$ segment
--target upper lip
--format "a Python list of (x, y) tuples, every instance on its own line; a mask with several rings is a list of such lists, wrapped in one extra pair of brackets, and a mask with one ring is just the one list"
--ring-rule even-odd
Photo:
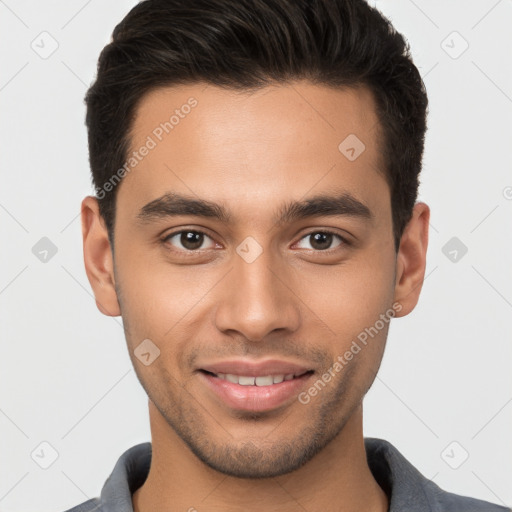
[(256, 377), (261, 376), (288, 374), (294, 374), (294, 376), (299, 376), (313, 369), (303, 365), (276, 359), (271, 359), (257, 362), (246, 360), (229, 360), (212, 363), (202, 366), (198, 369), (217, 374), (229, 374), (245, 376), (252, 376)]

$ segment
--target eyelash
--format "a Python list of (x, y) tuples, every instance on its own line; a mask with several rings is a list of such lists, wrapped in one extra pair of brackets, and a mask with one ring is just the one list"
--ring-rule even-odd
[[(305, 249), (313, 252), (321, 254), (321, 253), (330, 254), (335, 251), (344, 246), (350, 246), (351, 244), (346, 238), (335, 232), (328, 229), (321, 229), (323, 230), (316, 229), (305, 234), (298, 240), (300, 241), (314, 234), (328, 234), (338, 238), (341, 242), (340, 245), (332, 249), (319, 250), (311, 249)], [(213, 238), (203, 231), (194, 229), (180, 229), (182, 230), (175, 231), (168, 234), (162, 239), (162, 243), (166, 243), (175, 236), (184, 233), (194, 233), (203, 235), (213, 240)], [(193, 256), (199, 254), (206, 249), (187, 250), (175, 249), (175, 251), (185, 257)]]

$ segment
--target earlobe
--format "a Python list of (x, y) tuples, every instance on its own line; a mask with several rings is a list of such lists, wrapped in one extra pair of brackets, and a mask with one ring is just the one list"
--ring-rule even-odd
[(88, 196), (82, 201), (81, 212), (84, 262), (87, 276), (94, 293), (97, 307), (104, 314), (108, 316), (117, 316), (121, 315), (115, 287), (113, 257), (106, 227), (104, 221), (99, 212), (98, 200), (92, 196)]
[(429, 206), (421, 202), (417, 202), (414, 207), (411, 219), (406, 226), (402, 235), (396, 263), (396, 276), (394, 300), (401, 304), (402, 308), (397, 317), (405, 316), (411, 312), (417, 304), (422, 287), (425, 274), (426, 264), (426, 255), (428, 244), (428, 236), (430, 212)]

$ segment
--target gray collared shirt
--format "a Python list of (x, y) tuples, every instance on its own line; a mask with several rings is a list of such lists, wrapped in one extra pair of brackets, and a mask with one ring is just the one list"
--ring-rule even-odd
[[(444, 491), (438, 485), (424, 477), (392, 444), (384, 440), (375, 438), (364, 438), (369, 467), (376, 480), (389, 497), (390, 505), (389, 512), (511, 512), (511, 509), (484, 501), (458, 495)], [(66, 512), (133, 512), (132, 495), (144, 482), (148, 474), (151, 461), (151, 442), (137, 445), (127, 450), (119, 459), (104, 485), (99, 498), (94, 498), (71, 509)]]

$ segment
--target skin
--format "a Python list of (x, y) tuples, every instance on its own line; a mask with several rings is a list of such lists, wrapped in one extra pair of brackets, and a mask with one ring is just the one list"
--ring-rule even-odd
[[(134, 511), (206, 510), (211, 511), (387, 511), (390, 503), (367, 466), (362, 427), (362, 399), (375, 379), (384, 351), (389, 323), (306, 405), (294, 398), (277, 409), (254, 414), (232, 410), (210, 392), (199, 377), (196, 366), (228, 358), (262, 359), (271, 357), (302, 363), (315, 370), (305, 391), (350, 347), (357, 335), (375, 323), (394, 304), (400, 308), (395, 317), (408, 315), (417, 303), (425, 273), (430, 210), (426, 204), (417, 202), (396, 254), (393, 242), (390, 191), (382, 173), (379, 125), (371, 93), (364, 88), (338, 90), (301, 81), (241, 93), (200, 83), (159, 89), (142, 98), (132, 129), (132, 148), (139, 148), (161, 122), (193, 96), (199, 103), (121, 182), (117, 198), (113, 253), (95, 197), (86, 197), (81, 204), (85, 267), (101, 313), (122, 316), (130, 355), (139, 379), (148, 395), (153, 457), (148, 479), (133, 495)], [(345, 190), (369, 207), (374, 216), (371, 221), (349, 216), (317, 216), (276, 225), (273, 215), (287, 202)], [(136, 217), (143, 206), (170, 191), (222, 204), (232, 214), (229, 224), (193, 214), (141, 222)], [(186, 258), (187, 250), (179, 236), (162, 240), (180, 229), (207, 232), (200, 251)], [(348, 134), (356, 134), (367, 148), (355, 161), (349, 161), (337, 148)], [(160, 356), (147, 367), (134, 356), (134, 349), (148, 337), (160, 349)], [(235, 250), (248, 235), (254, 238), (264, 252), (250, 264), (243, 260)], [(327, 229), (347, 238), (349, 246), (335, 236), (323, 251), (309, 236)]]

